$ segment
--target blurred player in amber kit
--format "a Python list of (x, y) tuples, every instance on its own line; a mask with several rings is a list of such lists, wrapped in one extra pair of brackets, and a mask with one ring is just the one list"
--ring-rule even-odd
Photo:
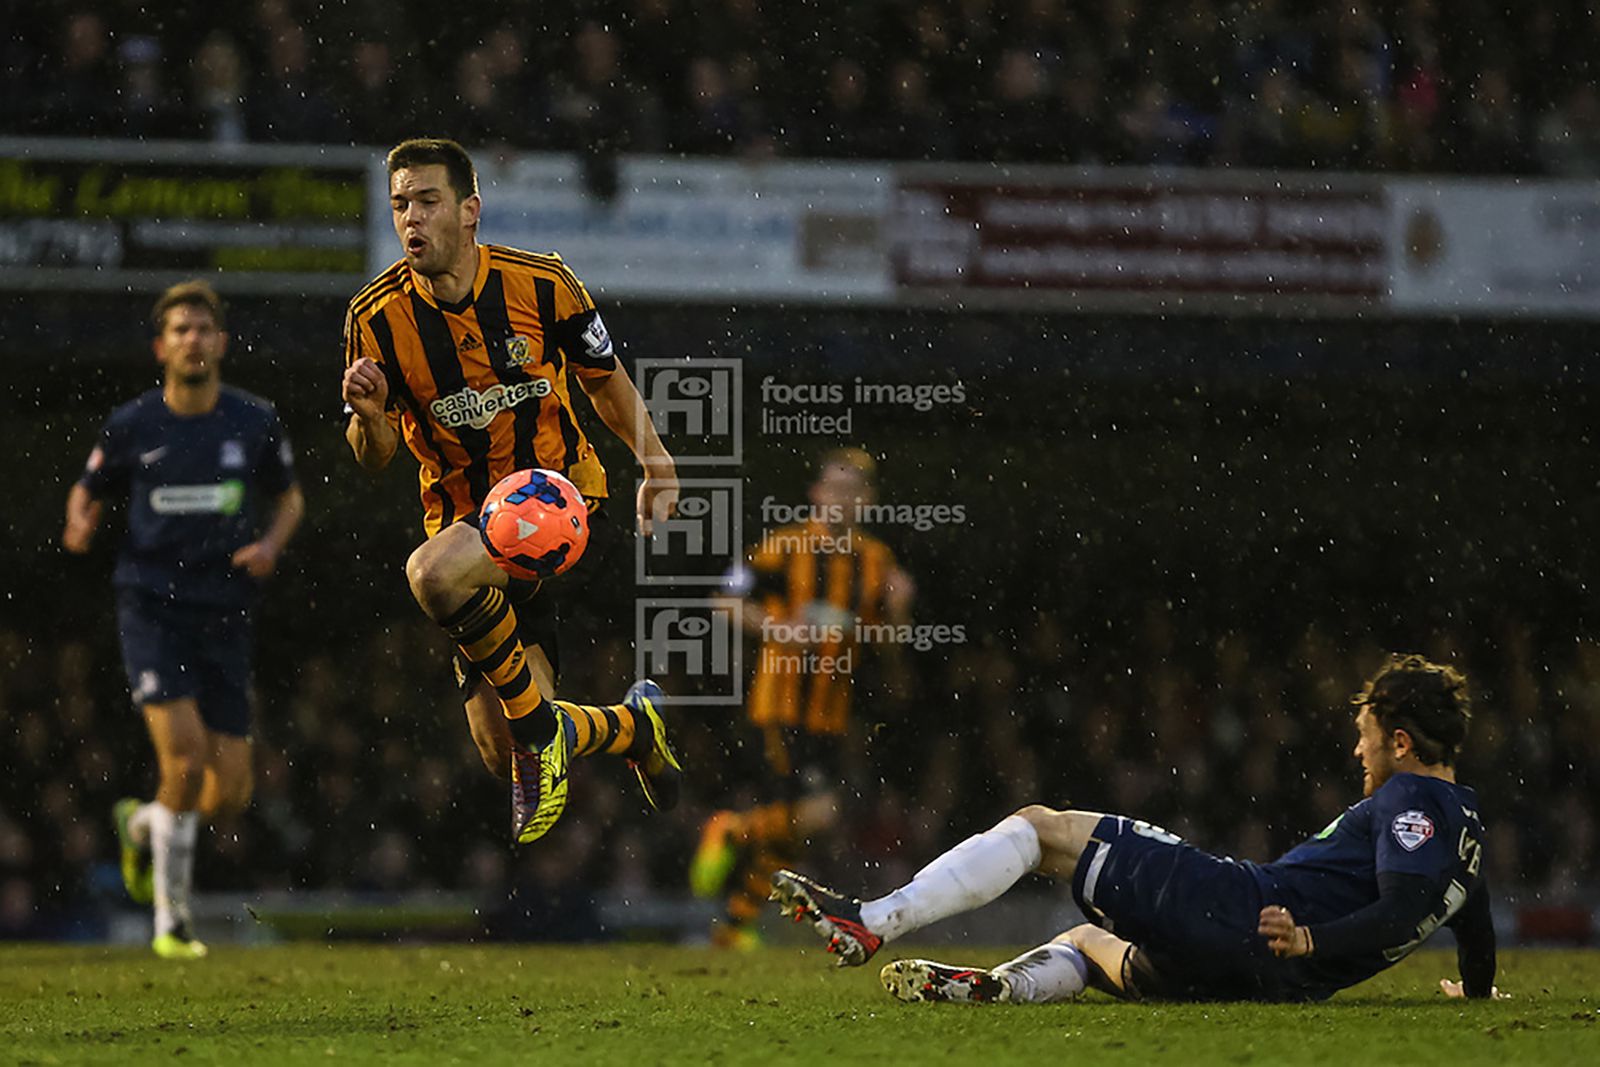
[(665, 810), (676, 802), (681, 769), (668, 745), (653, 682), (637, 682), (619, 704), (583, 705), (554, 700), (558, 661), (555, 600), (536, 584), (511, 582), (492, 560), (479, 535), (479, 512), (491, 487), (511, 472), (538, 467), (564, 474), (589, 501), (591, 536), (581, 567), (596, 564), (606, 532), (607, 475), (577, 420), (570, 387), (575, 379), (606, 426), (634, 451), (644, 472), (636, 509), (642, 533), (675, 510), (678, 488), (672, 456), (664, 448), (585, 288), (559, 257), (477, 242), (481, 201), (471, 157), (453, 140), (419, 139), (400, 143), (387, 156), (393, 224), (404, 256), (352, 299), (345, 326), (346, 368), (341, 391), (349, 412), (347, 439), (358, 462), (370, 472), (386, 468), (402, 439), (418, 461), (426, 540), (408, 559), (405, 571), (417, 603), (461, 649), (457, 667), (471, 733), (487, 768), (512, 780), (512, 837), (523, 844), (547, 833), (566, 807), (568, 758), (609, 753), (629, 760), (652, 807)]
[(740, 948), (755, 944), (752, 927), (766, 898), (772, 873), (790, 861), (806, 838), (836, 828), (843, 803), (843, 758), (851, 737), (854, 673), (864, 654), (885, 654), (889, 663), (898, 667), (897, 646), (891, 641), (867, 649), (860, 639), (870, 628), (908, 624), (913, 585), (886, 545), (860, 527), (861, 512), (876, 502), (874, 459), (862, 450), (844, 447), (824, 456), (797, 520), (767, 531), (729, 578), (726, 594), (743, 600), (742, 623), (761, 643), (746, 701), (746, 715), (757, 736), (761, 762), (755, 792), (763, 801), (746, 809), (717, 811), (708, 822), (691, 866), (692, 889), (703, 898), (726, 893), (726, 913), (712, 929), (714, 943)]
[(126, 886), (134, 900), (155, 905), (154, 951), (165, 958), (194, 959), (207, 951), (194, 935), (190, 905), (194, 853), (200, 821), (238, 813), (248, 805), (253, 789), (251, 750), (251, 606), (305, 512), (288, 442), (272, 406), (259, 398), (222, 384), (219, 370), (228, 342), (221, 300), (204, 282), (188, 282), (169, 288), (154, 305), (154, 352), (163, 369), (163, 385), (118, 408), (107, 420), (82, 477), (69, 492), (63, 546), (72, 553), (88, 552), (108, 498), (127, 502), (127, 529), (114, 574), (122, 651), (134, 702), (141, 707), (156, 752), (160, 777), (155, 799), (147, 803), (125, 798), (115, 808)]

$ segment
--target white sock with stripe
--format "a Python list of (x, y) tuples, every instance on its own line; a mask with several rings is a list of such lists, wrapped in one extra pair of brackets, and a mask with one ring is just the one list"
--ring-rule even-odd
[(862, 919), (869, 930), (888, 941), (952, 915), (975, 909), (997, 898), (1040, 863), (1041, 851), (1037, 833), (1028, 821), (1013, 814), (989, 830), (969, 838), (928, 864), (905, 886), (881, 898), (862, 904)]
[(1075, 998), (1087, 986), (1088, 962), (1074, 945), (1051, 941), (993, 969), (994, 976), (1005, 980), (1010, 990), (1009, 1001), (1017, 1003), (1048, 1003)]

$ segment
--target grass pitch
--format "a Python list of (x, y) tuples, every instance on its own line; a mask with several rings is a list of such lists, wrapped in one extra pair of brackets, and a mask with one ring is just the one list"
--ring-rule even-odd
[[(218, 951), (199, 964), (163, 963), (142, 950), (55, 946), (0, 948), (0, 1061), (19, 1064), (272, 1063), (484, 1064), (489, 1063), (747, 1064), (783, 1060), (798, 1063), (1025, 1063), (1146, 1064), (1159, 1054), (1184, 1064), (1593, 1064), (1600, 1060), (1600, 952), (1504, 952), (1499, 982), (1515, 999), (1496, 1003), (1448, 1001), (1437, 990), (1437, 978), (1454, 975), (1453, 952), (1421, 952), (1376, 980), (1316, 1006), (1124, 1004), (1092, 993), (1075, 1003), (1045, 1006), (903, 1005), (882, 993), (875, 965), (839, 972), (820, 951), (777, 948), (736, 955), (705, 950), (619, 945), (589, 947), (304, 945)], [(997, 963), (1008, 951), (961, 952), (955, 962)]]

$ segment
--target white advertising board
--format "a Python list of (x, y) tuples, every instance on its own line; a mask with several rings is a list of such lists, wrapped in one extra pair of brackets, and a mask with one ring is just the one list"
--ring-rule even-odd
[(1391, 277), (1388, 306), (1397, 311), (1600, 316), (1600, 182), (1517, 182), (1396, 180), (1387, 183), (1390, 222), (1387, 231)]

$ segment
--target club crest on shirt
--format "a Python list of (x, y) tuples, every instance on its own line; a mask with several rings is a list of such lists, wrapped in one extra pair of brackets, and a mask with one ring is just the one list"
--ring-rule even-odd
[(512, 367), (525, 365), (533, 361), (533, 353), (530, 338), (522, 335), (513, 335), (505, 339), (505, 348), (507, 356), (507, 364)]
[(219, 461), (220, 466), (225, 469), (236, 469), (243, 468), (246, 464), (244, 448), (242, 442), (238, 440), (227, 440), (222, 442)]
[(1394, 818), (1391, 829), (1396, 840), (1407, 852), (1414, 852), (1434, 836), (1434, 825), (1431, 819), (1421, 811), (1413, 810), (1401, 813)]

